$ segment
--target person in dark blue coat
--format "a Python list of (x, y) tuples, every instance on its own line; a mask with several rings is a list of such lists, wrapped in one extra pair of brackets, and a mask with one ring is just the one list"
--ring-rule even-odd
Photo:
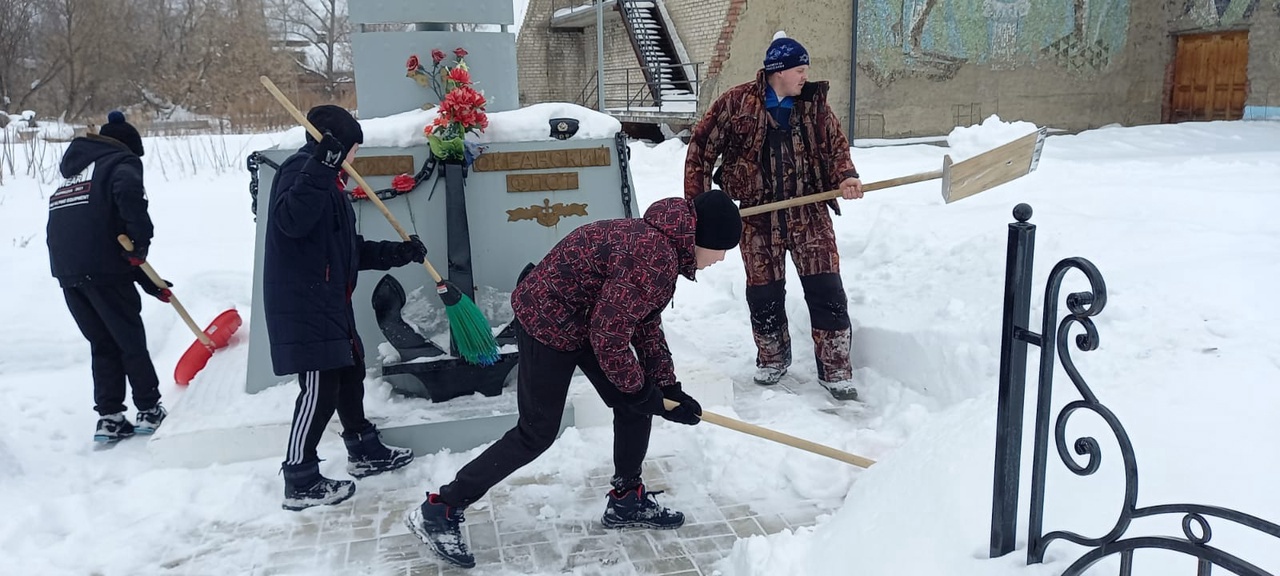
[[(158, 377), (148, 351), (139, 295), (135, 282), (147, 293), (167, 303), (171, 294), (157, 287), (138, 266), (145, 261), (153, 235), (140, 158), (144, 153), (140, 135), (119, 111), (113, 111), (98, 133), (73, 139), (59, 164), (63, 182), (50, 198), (47, 238), (52, 274), (61, 286), (69, 310), (90, 346), (95, 408), (99, 416), (94, 439), (99, 442), (113, 442), (137, 434), (152, 434), (166, 416), (158, 386)], [(136, 426), (125, 416), (126, 377), (138, 412)], [(116, 237), (127, 233), (134, 245), (134, 252), (125, 252)]]
[(358, 478), (397, 469), (413, 461), (413, 450), (382, 445), (377, 429), (365, 416), (363, 406), (365, 368), (362, 345), (357, 329), (351, 299), (360, 269), (384, 270), (424, 261), (427, 251), (417, 235), (405, 242), (364, 240), (356, 231), (355, 212), (347, 195), (340, 186), (342, 161), (353, 156), (364, 139), (361, 126), (344, 108), (326, 104), (309, 110), (308, 119), (324, 136), (318, 142), (308, 134), (306, 144), (282, 163), (272, 182), (263, 269), (263, 301), (274, 373), (281, 376), (297, 374), (300, 390), (296, 402), (283, 472), (285, 483), (284, 509), (293, 510), (340, 503), (355, 494), (354, 482), (324, 478), (319, 472), (316, 448), (326, 426), (336, 409), (349, 457), (348, 472)]

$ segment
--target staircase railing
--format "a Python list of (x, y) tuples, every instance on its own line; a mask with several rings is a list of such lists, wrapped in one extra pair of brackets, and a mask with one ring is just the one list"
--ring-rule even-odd
[(634, 50), (641, 65), (645, 67), (642, 71), (656, 106), (660, 106), (665, 96), (665, 90), (683, 88), (693, 91), (686, 70), (678, 64), (681, 59), (662, 10), (658, 6), (659, 0), (617, 0), (617, 6)]
[[(606, 68), (604, 72), (604, 107), (607, 113), (650, 112), (691, 116), (695, 114), (700, 88), (700, 73), (703, 62), (690, 63), (686, 62), (651, 67), (641, 66)], [(694, 89), (690, 92), (675, 90), (668, 91), (664, 98), (654, 98), (653, 93), (656, 89), (660, 95), (663, 89), (652, 77), (660, 77), (663, 70), (672, 68), (692, 69), (694, 73), (688, 84)], [(585, 107), (598, 109), (600, 103), (597, 85), (597, 73), (592, 73), (580, 91), (576, 103)]]

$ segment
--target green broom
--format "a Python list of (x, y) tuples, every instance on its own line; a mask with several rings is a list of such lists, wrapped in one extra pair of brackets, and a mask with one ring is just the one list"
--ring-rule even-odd
[[(428, 260), (424, 258), (423, 265), (436, 283), (437, 292), (445, 306), (453, 340), (460, 354), (469, 363), (486, 366), (495, 364), (499, 358), (498, 347), (489, 323), (475, 303), (454, 285), (442, 278)], [(366, 195), (378, 208), (404, 241), (411, 241), (409, 236), (385, 206), (372, 188), (345, 159), (342, 166), (364, 191)], [(318, 141), (322, 139), (322, 135), (275, 85), (267, 76), (262, 75), (260, 81), (285, 109)]]

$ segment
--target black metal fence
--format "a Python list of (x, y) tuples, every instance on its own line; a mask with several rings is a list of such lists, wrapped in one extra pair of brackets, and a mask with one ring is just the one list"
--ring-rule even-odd
[[(1071, 356), (1071, 342), (1081, 351), (1093, 351), (1099, 346), (1099, 335), (1092, 319), (1106, 307), (1107, 289), (1101, 273), (1089, 260), (1077, 257), (1065, 258), (1052, 267), (1045, 292), (1041, 333), (1032, 332), (1029, 328), (1035, 225), (1029, 223), (1032, 207), (1021, 203), (1012, 211), (1017, 221), (1009, 225), (999, 388), (990, 554), (993, 559), (1015, 551), (1016, 536), (1028, 344), (1040, 347), (1027, 548), (1028, 564), (1042, 563), (1047, 547), (1055, 540), (1066, 540), (1089, 548), (1064, 571), (1065, 576), (1080, 574), (1104, 558), (1119, 556), (1121, 576), (1130, 576), (1134, 567), (1134, 551), (1144, 549), (1166, 550), (1197, 558), (1197, 575), (1208, 576), (1215, 565), (1239, 575), (1271, 575), (1245, 559), (1211, 545), (1212, 531), (1208, 518), (1220, 519), (1280, 539), (1280, 525), (1238, 511), (1193, 503), (1138, 507), (1138, 470), (1133, 446), (1118, 417), (1099, 400), (1081, 376)], [(1100, 416), (1117, 439), (1126, 483), (1122, 507), (1113, 528), (1099, 537), (1089, 537), (1067, 531), (1044, 532), (1045, 475), (1049, 460), (1051, 405), (1055, 367), (1058, 358), (1081, 399), (1068, 402), (1053, 419), (1053, 443), (1063, 464), (1078, 477), (1096, 474), (1102, 463), (1102, 449), (1094, 437), (1080, 437), (1068, 443), (1066, 427), (1073, 414), (1082, 410)], [(1182, 536), (1125, 536), (1135, 518), (1182, 514)], [(1066, 312), (1059, 320), (1059, 304), (1064, 276), (1074, 270), (1082, 273), (1089, 284), (1089, 291), (1071, 293), (1065, 296)], [(1071, 339), (1072, 328), (1082, 331)], [(1084, 457), (1084, 464), (1077, 462), (1075, 456)]]

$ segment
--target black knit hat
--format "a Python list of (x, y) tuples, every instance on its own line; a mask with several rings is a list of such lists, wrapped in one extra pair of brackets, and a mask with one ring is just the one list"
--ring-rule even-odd
[(144, 149), (139, 132), (130, 124), (126, 120), (122, 112), (118, 111), (113, 111), (108, 114), (108, 123), (102, 126), (98, 132), (100, 136), (109, 137), (122, 143), (136, 155), (140, 157), (144, 155)]
[[(364, 138), (362, 128), (357, 120), (344, 108), (334, 105), (320, 105), (312, 108), (308, 113), (307, 119), (321, 133), (328, 131), (340, 142), (348, 148), (355, 144), (363, 144)], [(306, 140), (311, 143), (316, 141), (308, 131)]]
[(712, 250), (728, 250), (738, 246), (742, 232), (742, 222), (738, 207), (722, 190), (714, 189), (697, 195), (692, 201), (695, 212), (695, 245)]

